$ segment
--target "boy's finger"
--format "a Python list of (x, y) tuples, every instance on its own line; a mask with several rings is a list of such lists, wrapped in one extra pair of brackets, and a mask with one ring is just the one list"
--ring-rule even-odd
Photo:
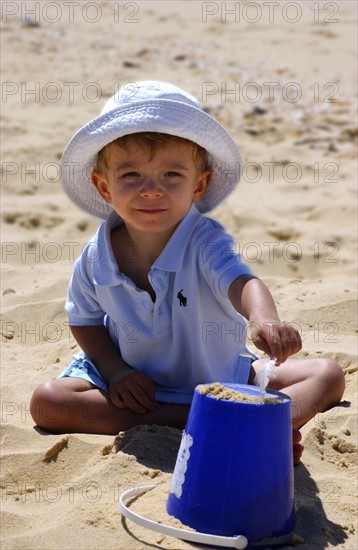
[(132, 396), (133, 396), (137, 403), (144, 407), (147, 410), (154, 410), (156, 406), (156, 403), (153, 395), (153, 400), (142, 388), (142, 387), (136, 384), (131, 389)]
[(130, 391), (122, 387), (120, 393), (116, 390), (110, 390), (110, 398), (113, 404), (118, 408), (122, 409), (129, 408), (135, 412), (142, 414), (145, 412), (145, 409), (136, 402), (131, 395)]
[(277, 365), (281, 364), (283, 360), (283, 353), (281, 337), (278, 326), (276, 325), (271, 325), (270, 328), (269, 340), (268, 342), (270, 346), (270, 353), (271, 357), (275, 357)]
[(252, 340), (255, 346), (262, 351), (267, 354), (270, 355), (271, 351), (270, 346), (266, 340), (266, 339), (257, 334), (252, 334)]
[(140, 414), (156, 409), (156, 402), (152, 400), (142, 388), (138, 381), (133, 378), (126, 380), (126, 384), (121, 387), (119, 393), (118, 391), (119, 396), (128, 408)]
[(283, 327), (282, 334), (282, 345), (283, 355), (282, 362), (284, 362), (287, 358), (300, 350), (302, 345), (301, 338), (298, 332), (292, 327), (288, 325)]
[(133, 411), (139, 414), (144, 414), (148, 410), (134, 398), (130, 390), (122, 390), (121, 395), (121, 397), (126, 406), (127, 407), (131, 409)]
[(118, 408), (125, 409), (123, 408), (127, 408), (127, 406), (123, 401), (118, 395), (118, 394), (114, 392), (110, 392), (110, 399), (113, 404)]
[[(143, 392), (142, 394), (145, 401), (149, 400), (154, 407), (156, 406), (155, 391), (155, 386), (151, 380), (150, 378), (143, 374), (141, 374), (141, 376), (136, 379), (136, 382), (139, 389)], [(138, 398), (141, 399), (140, 395), (138, 395)]]

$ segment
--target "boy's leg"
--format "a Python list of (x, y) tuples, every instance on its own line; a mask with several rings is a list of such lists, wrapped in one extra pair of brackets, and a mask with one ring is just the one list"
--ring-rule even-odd
[[(304, 447), (300, 443), (301, 439), (300, 428), (318, 413), (326, 410), (340, 401), (345, 387), (344, 374), (340, 366), (333, 361), (325, 359), (290, 359), (277, 368), (277, 377), (269, 382), (269, 388), (277, 391), (281, 391), (291, 397), (293, 436), (293, 444), (294, 464), (298, 466)], [(266, 360), (259, 360), (254, 362), (252, 371), (250, 375), (249, 383), (252, 384), (257, 371), (265, 364)]]
[[(292, 422), (293, 428), (300, 428), (318, 413), (326, 410), (339, 402), (343, 394), (345, 385), (344, 378), (344, 374), (340, 366), (332, 360), (324, 359), (289, 359), (276, 369), (277, 377), (270, 381), (268, 388), (275, 390), (281, 391), (291, 397), (292, 403)], [(252, 365), (256, 372), (265, 362), (264, 360), (258, 360)], [(250, 379), (250, 383), (254, 382), (251, 374)]]
[(127, 408), (120, 409), (113, 405), (107, 393), (97, 388), (88, 381), (73, 377), (65, 377), (42, 384), (35, 390), (31, 401), (30, 408), (33, 419), (38, 426), (53, 433), (90, 433), (115, 435), (120, 431), (124, 431), (140, 424), (154, 424), (172, 426), (183, 430), (189, 411), (189, 405), (159, 404), (156, 410), (143, 414), (136, 413)]

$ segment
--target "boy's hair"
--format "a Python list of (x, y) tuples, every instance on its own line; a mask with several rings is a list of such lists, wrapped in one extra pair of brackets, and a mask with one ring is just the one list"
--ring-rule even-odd
[(198, 144), (187, 139), (165, 133), (153, 132), (139, 132), (141, 133), (128, 134), (117, 139), (104, 147), (98, 152), (96, 162), (96, 167), (98, 171), (102, 172), (109, 168), (106, 156), (106, 149), (111, 143), (115, 143), (120, 147), (126, 150), (128, 147), (129, 143), (135, 141), (138, 146), (143, 149), (149, 151), (151, 160), (157, 151), (169, 144), (184, 143), (191, 145), (193, 148), (193, 157), (197, 164), (199, 171), (204, 171), (209, 169), (209, 165), (207, 151)]

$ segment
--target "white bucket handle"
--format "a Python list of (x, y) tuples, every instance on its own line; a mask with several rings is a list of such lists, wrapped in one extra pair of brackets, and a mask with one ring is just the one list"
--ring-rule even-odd
[(167, 535), (180, 539), (192, 542), (217, 546), (234, 548), (238, 550), (243, 550), (248, 546), (248, 541), (246, 537), (241, 535), (230, 537), (220, 536), (181, 529), (153, 521), (143, 517), (130, 510), (124, 503), (126, 499), (139, 496), (155, 488), (155, 485), (148, 485), (130, 489), (123, 493), (120, 498), (119, 507), (121, 513), (128, 519), (144, 527), (158, 532)]

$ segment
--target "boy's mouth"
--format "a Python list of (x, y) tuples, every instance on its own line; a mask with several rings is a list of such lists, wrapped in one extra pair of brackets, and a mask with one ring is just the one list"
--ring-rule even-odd
[(151, 215), (156, 214), (158, 214), (165, 211), (167, 209), (157, 209), (159, 208), (152, 209), (148, 208), (144, 208), (142, 209), (137, 209), (137, 211), (147, 214)]

